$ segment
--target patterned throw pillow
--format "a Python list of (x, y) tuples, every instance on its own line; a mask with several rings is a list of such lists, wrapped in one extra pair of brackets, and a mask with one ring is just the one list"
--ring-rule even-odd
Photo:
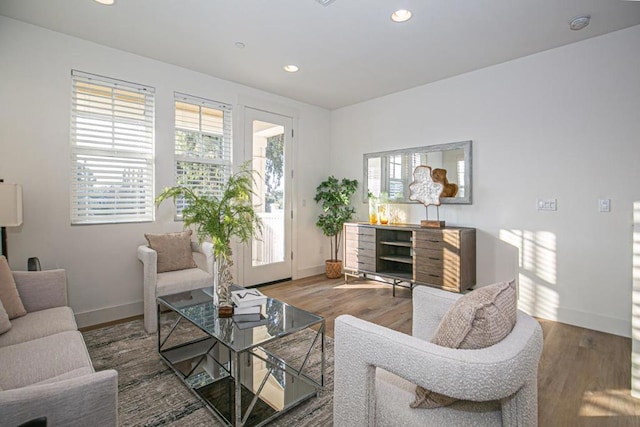
[[(516, 322), (517, 300), (515, 281), (499, 283), (479, 288), (462, 297), (456, 301), (442, 319), (431, 341), (436, 344), (444, 347), (462, 349), (479, 349), (489, 347), (503, 340), (512, 330)], [(416, 391), (416, 399), (410, 406), (414, 408), (434, 408), (447, 406), (459, 400), (436, 393), (417, 386)]]
[(13, 276), (5, 256), (0, 256), (0, 299), (8, 315), (9, 319), (13, 319), (17, 317), (23, 316), (27, 313), (24, 307), (16, 286)]
[(192, 229), (182, 232), (163, 234), (145, 234), (149, 247), (157, 252), (157, 273), (193, 268), (197, 267), (193, 257), (191, 247), (191, 241)]

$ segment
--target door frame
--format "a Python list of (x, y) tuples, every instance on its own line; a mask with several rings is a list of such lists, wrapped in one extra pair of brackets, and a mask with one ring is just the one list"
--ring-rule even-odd
[[(291, 278), (296, 280), (298, 268), (297, 254), (298, 241), (296, 237), (298, 214), (296, 207), (297, 195), (297, 190), (295, 170), (298, 163), (297, 158), (297, 147), (296, 140), (300, 138), (297, 131), (300, 113), (298, 109), (263, 99), (240, 94), (234, 108), (234, 117), (238, 117), (233, 124), (234, 135), (233, 140), (233, 149), (234, 169), (252, 157), (250, 153), (245, 152), (246, 140), (245, 130), (246, 126), (246, 107), (290, 118), (292, 122), (293, 135), (291, 140), (290, 159), (290, 164), (285, 172), (291, 175), (291, 249), (293, 256), (291, 263)], [(234, 250), (234, 261), (233, 276), (237, 284), (244, 285), (245, 281), (244, 249), (243, 244), (236, 242)]]

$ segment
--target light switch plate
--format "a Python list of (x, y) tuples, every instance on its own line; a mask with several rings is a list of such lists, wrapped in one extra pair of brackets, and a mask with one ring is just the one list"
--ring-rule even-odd
[(537, 210), (552, 211), (556, 211), (557, 209), (557, 199), (553, 198), (554, 199), (537, 199)]

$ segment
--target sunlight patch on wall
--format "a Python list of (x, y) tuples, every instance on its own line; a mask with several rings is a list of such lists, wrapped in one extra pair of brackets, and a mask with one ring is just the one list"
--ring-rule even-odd
[(554, 233), (546, 231), (514, 230), (502, 230), (499, 233), (500, 240), (517, 248), (519, 252), (519, 305), (521, 309), (533, 315), (557, 321), (557, 314), (559, 303), (559, 296), (557, 291), (553, 289), (557, 284), (557, 239)]
[(557, 292), (521, 273), (519, 276), (519, 298), (518, 305), (522, 310), (535, 316), (541, 317), (552, 320), (557, 320), (557, 315), (559, 303), (559, 297)]

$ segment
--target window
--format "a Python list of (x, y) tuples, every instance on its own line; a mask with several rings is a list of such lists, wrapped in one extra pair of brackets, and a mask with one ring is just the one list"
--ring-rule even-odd
[[(231, 106), (213, 101), (179, 93), (175, 93), (175, 158), (176, 184), (190, 188), (197, 194), (206, 196), (221, 195), (221, 188), (230, 176), (232, 168), (231, 119)], [(184, 199), (176, 201), (178, 217), (185, 205)]]
[(80, 72), (72, 70), (71, 147), (72, 161), (71, 180), (71, 224), (92, 224), (152, 221), (154, 213), (153, 177), (154, 171), (154, 88)]

